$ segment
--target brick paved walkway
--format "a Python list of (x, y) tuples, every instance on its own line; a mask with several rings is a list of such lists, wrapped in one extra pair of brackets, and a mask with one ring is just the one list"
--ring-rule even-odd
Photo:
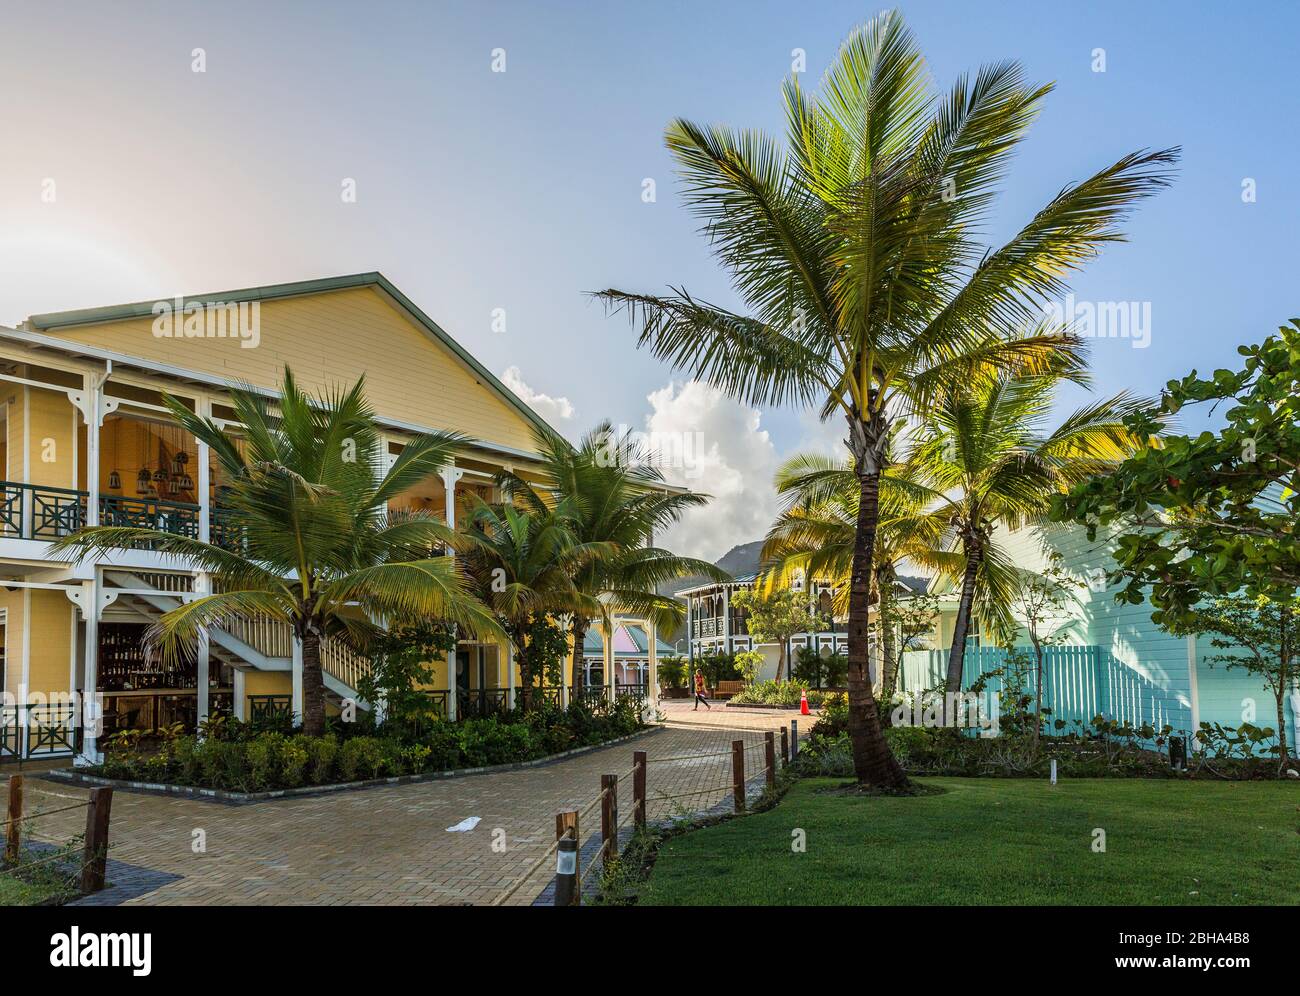
[[(711, 807), (730, 795), (730, 759), (725, 754), (733, 738), (761, 746), (763, 731), (788, 723), (788, 713), (768, 716), (712, 717), (733, 726), (731, 730), (668, 725), (623, 743), (549, 765), (515, 771), (239, 806), (125, 792), (114, 795), (110, 857), (125, 864), (180, 877), (125, 902), (136, 904), (484, 904), (494, 901), (529, 869), (554, 841), (554, 813), (563, 810), (584, 810), (598, 796), (601, 773), (620, 775), (620, 818), (630, 822), (632, 750), (649, 752), (649, 816), (654, 819)], [(67, 800), (41, 797), (42, 792), (84, 796), (85, 789), (28, 778), (27, 810), (68, 805)], [(46, 836), (63, 840), (84, 828), (84, 812), (73, 811), (33, 823)], [(554, 861), (546, 860), (509, 899), (509, 904), (530, 904), (553, 878)], [(764, 751), (758, 746), (747, 751), (747, 775), (760, 772)], [(473, 815), (482, 820), (472, 832), (450, 833), (445, 829)], [(598, 809), (583, 821), (583, 837), (599, 828)], [(201, 829), (207, 851), (194, 853), (192, 843)]]

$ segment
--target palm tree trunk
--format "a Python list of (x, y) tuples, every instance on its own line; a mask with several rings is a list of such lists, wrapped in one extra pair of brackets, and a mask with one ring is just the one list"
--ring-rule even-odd
[(865, 467), (859, 458), (860, 495), (851, 572), (848, 624), (848, 725), (856, 777), (859, 782), (880, 788), (905, 789), (911, 787), (906, 774), (893, 756), (883, 735), (877, 703), (869, 679), (868, 643), (873, 551), (878, 519), (879, 468)]
[[(589, 621), (582, 617), (575, 616), (572, 618), (571, 629), (573, 644), (571, 663), (572, 671), (571, 686), (575, 688), (581, 684), (581, 677), (584, 673), (583, 665), (585, 654), (584, 648), (585, 640), (585, 635), (589, 627)], [(569, 701), (572, 703), (572, 696)]]
[(966, 643), (969, 633), (980, 555), (978, 548), (968, 549), (959, 605), (955, 621), (946, 677), (945, 692), (951, 694), (959, 692), (961, 687)]
[(325, 731), (325, 692), (320, 657), (320, 637), (314, 629), (309, 628), (301, 635), (303, 706), (303, 732), (310, 736), (322, 736)]

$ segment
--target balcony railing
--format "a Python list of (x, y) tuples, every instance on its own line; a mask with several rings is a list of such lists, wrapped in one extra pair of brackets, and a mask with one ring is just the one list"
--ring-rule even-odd
[(80, 744), (81, 727), (78, 722), (76, 703), (70, 701), (53, 703), (0, 705), (0, 758), (30, 758), (76, 752)]
[[(89, 494), (85, 491), (18, 482), (0, 481), (0, 537), (52, 541), (76, 531), (86, 524)], [(199, 533), (199, 506), (194, 504), (112, 495), (99, 495), (99, 516), (101, 525), (147, 528), (197, 538)]]

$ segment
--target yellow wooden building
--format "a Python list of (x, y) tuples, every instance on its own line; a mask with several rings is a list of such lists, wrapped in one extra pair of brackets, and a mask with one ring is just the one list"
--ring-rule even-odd
[[(469, 494), (493, 498), (493, 475), (505, 467), (527, 477), (537, 464), (532, 435), (541, 419), (380, 273), (364, 274), (30, 317), (13, 329), (0, 326), (0, 465), (0, 617), (4, 702), (0, 717), (0, 756), (98, 758), (101, 736), (118, 728), (152, 729), (178, 721), (190, 726), (220, 707), (246, 720), (271, 711), (301, 713), (301, 663), (288, 627), (250, 618), (209, 630), (194, 668), (170, 672), (144, 654), (140, 637), (149, 621), (205, 587), (208, 580), (171, 556), (137, 548), (74, 564), (50, 555), (49, 541), (86, 524), (142, 524), (224, 543), (219, 473), (204, 447), (173, 424), (160, 403), (164, 391), (239, 432), (227, 390), (248, 385), (273, 395), (287, 365), (304, 388), (313, 392), (366, 377), (367, 393), (385, 433), (376, 461), (393, 459), (409, 437), (432, 429), (457, 430), (472, 439), (448, 466), (393, 504), (432, 509), (453, 525)], [(463, 641), (437, 668), (432, 695), (448, 717), (503, 708), (512, 702), (518, 677), (507, 648)], [(323, 650), (327, 689), (335, 701), (356, 696), (356, 680), (366, 664), (338, 643)]]

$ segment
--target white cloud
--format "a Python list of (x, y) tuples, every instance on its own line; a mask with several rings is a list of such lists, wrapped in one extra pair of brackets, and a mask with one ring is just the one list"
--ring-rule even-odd
[(567, 397), (555, 397), (535, 391), (524, 381), (519, 366), (510, 366), (501, 376), (502, 383), (554, 427), (563, 431), (565, 427), (563, 423), (573, 420), (576, 410)]
[(696, 380), (683, 384), (673, 383), (647, 396), (652, 409), (645, 421), (652, 445), (667, 462), (663, 472), (670, 481), (713, 496), (708, 506), (688, 511), (680, 522), (656, 540), (679, 554), (717, 560), (733, 546), (763, 538), (774, 519), (778, 508), (772, 480), (779, 461), (769, 433), (761, 428), (761, 412), (732, 400), (719, 390)]

